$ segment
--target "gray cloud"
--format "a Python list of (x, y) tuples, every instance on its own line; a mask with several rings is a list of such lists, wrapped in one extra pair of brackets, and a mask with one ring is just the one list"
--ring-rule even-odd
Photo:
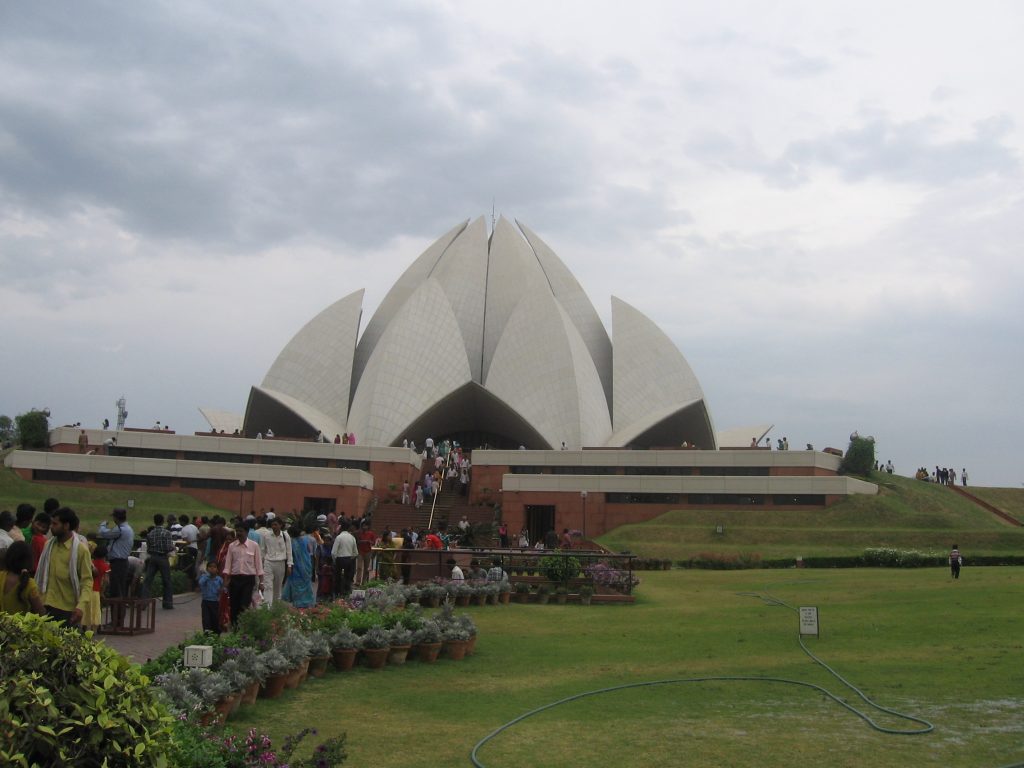
[(932, 117), (902, 123), (883, 117), (873, 118), (858, 128), (841, 130), (814, 140), (793, 142), (766, 170), (772, 182), (786, 185), (798, 184), (808, 179), (808, 173), (816, 167), (834, 168), (847, 180), (854, 182), (877, 178), (900, 182), (939, 185), (990, 174), (1002, 175), (1017, 172), (1019, 165), (1016, 153), (1002, 141), (1013, 125), (1006, 115), (993, 117), (976, 123), (973, 137), (957, 140), (942, 140), (934, 138), (942, 124)]

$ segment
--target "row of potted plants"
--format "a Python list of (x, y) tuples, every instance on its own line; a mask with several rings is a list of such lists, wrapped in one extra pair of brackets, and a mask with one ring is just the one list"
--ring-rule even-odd
[[(456, 615), (450, 601), (435, 616), (425, 617), (419, 606), (385, 612), (372, 608), (353, 610), (341, 601), (300, 611), (283, 602), (242, 613), (235, 632), (219, 635), (199, 633), (142, 667), (170, 708), (181, 717), (195, 718), (204, 724), (222, 722), (242, 705), (254, 703), (257, 697), (276, 698), (289, 688), (297, 687), (310, 676), (323, 677), (331, 663), (337, 671), (351, 670), (360, 656), (368, 669), (380, 669), (386, 664), (401, 665), (410, 657), (429, 664), (442, 653), (457, 661), (474, 650), (477, 630), (470, 616)], [(213, 647), (213, 663), (207, 668), (184, 668), (182, 651), (186, 645), (208, 645)]]
[(566, 585), (553, 585), (545, 583), (534, 585), (524, 582), (517, 582), (514, 587), (514, 598), (516, 602), (546, 604), (552, 602), (558, 604), (565, 604), (569, 602), (577, 602), (584, 605), (590, 605), (595, 591), (593, 586), (589, 584), (584, 584), (574, 587)]

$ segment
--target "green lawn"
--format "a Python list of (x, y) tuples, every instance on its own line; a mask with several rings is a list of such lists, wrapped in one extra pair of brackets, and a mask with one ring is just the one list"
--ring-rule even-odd
[(143, 491), (132, 489), (119, 490), (97, 489), (78, 486), (32, 482), (21, 479), (10, 469), (0, 467), (0, 509), (7, 509), (13, 512), (20, 503), (29, 502), (41, 512), (44, 500), (51, 497), (57, 498), (62, 504), (75, 510), (80, 517), (82, 533), (88, 533), (94, 530), (102, 520), (109, 520), (112, 508), (126, 507), (128, 499), (134, 499), (135, 505), (128, 517), (136, 532), (152, 523), (152, 516), (157, 513), (168, 514), (208, 515), (223, 514), (224, 511), (210, 506), (185, 494)]
[[(700, 552), (734, 552), (759, 553), (763, 558), (860, 554), (867, 547), (889, 546), (924, 551), (946, 552), (955, 541), (967, 555), (1024, 553), (1024, 528), (1012, 526), (946, 488), (906, 478), (877, 473), (871, 479), (881, 485), (878, 496), (853, 496), (826, 509), (779, 511), (761, 509), (741, 510), (676, 510), (647, 523), (623, 526), (599, 538), (600, 543), (616, 551), (628, 550), (647, 557), (686, 559)], [(1013, 489), (987, 489), (1007, 504), (1007, 512), (1014, 503), (1024, 506), (1024, 492)], [(715, 533), (718, 525), (724, 526), (724, 535)]]
[[(769, 593), (794, 606), (815, 604), (820, 610), (822, 637), (806, 641), (815, 653), (881, 705), (930, 720), (936, 729), (928, 735), (901, 736), (881, 734), (819, 693), (795, 686), (763, 682), (706, 682), (636, 688), (589, 698), (539, 714), (503, 733), (482, 749), (479, 758), (488, 768), (540, 766), (763, 765), (995, 767), (1024, 760), (1023, 568), (968, 568), (954, 584), (943, 568), (910, 570), (749, 571), (741, 572), (670, 571), (646, 573), (635, 606), (513, 606), (468, 608), (481, 628), (476, 654), (465, 661), (330, 674), (272, 702), (261, 701), (231, 724), (237, 732), (260, 726), (277, 738), (312, 724), (325, 736), (347, 731), (351, 766), (468, 766), (472, 746), (498, 726), (536, 707), (585, 691), (645, 681), (713, 676), (779, 677), (816, 683), (862, 707), (841, 684), (799, 651), (796, 614), (742, 593)], [(881, 725), (896, 728), (916, 727), (884, 713), (875, 717)]]

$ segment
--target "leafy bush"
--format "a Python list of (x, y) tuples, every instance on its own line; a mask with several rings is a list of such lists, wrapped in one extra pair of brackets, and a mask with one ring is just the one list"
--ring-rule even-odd
[(540, 561), (540, 567), (546, 578), (552, 581), (564, 584), (579, 574), (581, 569), (580, 561), (576, 557), (568, 556), (549, 555), (544, 557)]
[(701, 552), (687, 561), (681, 561), (680, 565), (685, 568), (692, 568), (714, 570), (736, 570), (762, 568), (760, 553), (748, 553), (742, 552), (734, 553), (712, 552)]
[(869, 548), (864, 550), (863, 559), (865, 565), (876, 567), (919, 567), (945, 564), (947, 560), (945, 554), (923, 553), (913, 550), (901, 550), (893, 548)]
[(172, 718), (150, 691), (148, 679), (133, 665), (109, 647), (65, 626), (33, 614), (0, 614), (0, 638), (4, 638), (0, 655), (0, 765), (69, 765), (77, 768), (162, 765), (170, 745)]
[(22, 447), (26, 449), (48, 449), (48, 437), (49, 429), (47, 412), (33, 410), (19, 415), (15, 418), (17, 434)]
[(875, 457), (875, 442), (873, 437), (863, 437), (855, 436), (851, 438), (849, 446), (845, 455), (841, 461), (839, 469), (839, 474), (852, 474), (862, 476), (868, 476), (874, 467)]

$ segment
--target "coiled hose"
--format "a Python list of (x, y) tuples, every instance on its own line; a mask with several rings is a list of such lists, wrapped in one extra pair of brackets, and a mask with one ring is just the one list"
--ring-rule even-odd
[[(593, 696), (635, 688), (680, 684), (731, 681), (776, 683), (799, 686), (816, 690), (863, 720), (874, 730), (891, 735), (922, 735), (934, 731), (934, 725), (923, 718), (905, 714), (879, 705), (809, 650), (798, 635), (798, 642), (803, 652), (854, 693), (872, 709), (918, 724), (919, 728), (901, 729), (889, 728), (878, 724), (865, 712), (855, 707), (821, 686), (810, 682), (783, 678), (756, 676), (712, 676), (670, 679), (625, 684), (583, 692), (549, 703), (527, 712), (500, 726), (481, 739), (472, 749), (470, 758), (475, 768), (486, 768), (479, 758), (479, 752), (484, 745), (504, 731), (533, 716), (559, 706)], [(737, 593), (741, 596), (758, 598), (767, 604), (785, 607), (797, 613), (797, 609), (766, 593)], [(1024, 763), (1015, 763), (1001, 768), (1024, 768)]]

